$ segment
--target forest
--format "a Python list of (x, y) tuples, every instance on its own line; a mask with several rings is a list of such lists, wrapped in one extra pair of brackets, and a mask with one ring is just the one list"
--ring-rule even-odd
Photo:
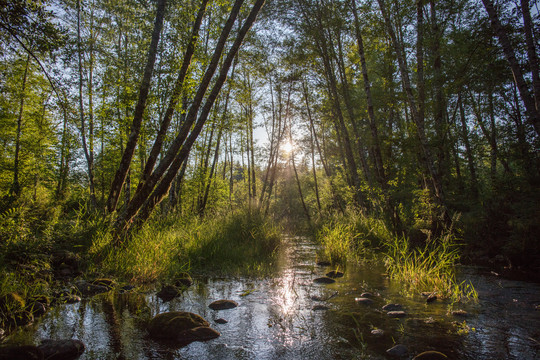
[[(132, 291), (147, 300), (156, 290), (164, 305), (189, 298), (192, 283), (204, 285), (211, 294), (218, 278), (231, 279), (229, 287), (244, 287), (238, 301), (268, 290), (262, 279), (284, 280), (288, 270), (297, 271), (304, 260), (293, 255), (314, 248), (310, 277), (331, 268), (325, 279), (340, 277), (374, 297), (357, 295), (355, 305), (392, 298), (366, 279), (355, 278), (368, 266), (384, 274), (385, 288), (398, 287), (401, 301), (408, 307), (435, 301), (445, 315), (482, 307), (482, 275), (520, 283), (532, 296), (526, 306), (533, 328), (520, 330), (525, 340), (507, 353), (496, 347), (471, 355), (468, 345), (445, 347), (405, 336), (419, 325), (406, 320), (388, 325), (409, 348), (409, 356), (427, 349), (429, 358), (482, 359), (532, 359), (539, 355), (540, 293), (538, 272), (540, 268), (540, 12), (537, 0), (186, 0), (0, 0), (0, 343), (0, 359), (13, 359), (13, 347), (36, 342), (36, 330), (54, 311), (97, 301), (96, 293), (105, 291), (104, 317), (112, 307), (117, 321), (116, 295)], [(408, 355), (390, 353), (398, 342), (395, 333), (381, 350), (359, 326), (378, 323), (371, 315), (347, 315), (346, 340), (358, 358)], [(450, 322), (451, 344), (476, 337), (475, 318)], [(346, 291), (328, 280), (327, 293), (314, 294), (342, 316), (340, 299)], [(284, 354), (266, 352), (229, 358), (296, 358), (294, 345)], [(309, 349), (332, 359), (333, 339), (324, 339)], [(98, 351), (80, 334), (86, 345), (85, 359), (113, 358), (111, 353)], [(193, 358), (227, 358), (222, 351), (194, 348)], [(155, 358), (149, 353), (133, 355), (122, 344), (111, 351), (126, 359)], [(297, 330), (301, 310), (296, 310), (289, 325)], [(189, 341), (211, 338), (205, 331)], [(39, 346), (42, 358), (48, 358), (46, 345)], [(166, 309), (176, 311), (185, 305), (179, 303)], [(56, 324), (67, 314), (49, 320)]]

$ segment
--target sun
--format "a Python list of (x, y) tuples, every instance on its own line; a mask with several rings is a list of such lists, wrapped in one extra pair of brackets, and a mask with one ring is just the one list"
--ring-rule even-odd
[(289, 140), (284, 143), (282, 147), (283, 152), (287, 155), (291, 153), (294, 149), (294, 144)]

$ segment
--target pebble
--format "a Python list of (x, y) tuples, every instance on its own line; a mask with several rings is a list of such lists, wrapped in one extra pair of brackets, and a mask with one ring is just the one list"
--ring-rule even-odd
[(373, 300), (365, 297), (358, 297), (360, 298), (355, 298), (355, 302), (360, 304), (369, 305), (373, 303)]
[(402, 318), (406, 316), (406, 313), (403, 311), (390, 311), (386, 314), (390, 317), (393, 318)]
[(221, 299), (223, 300), (219, 300), (212, 302), (209, 306), (210, 308), (214, 310), (223, 310), (230, 309), (234, 308), (238, 306), (238, 303), (232, 300), (227, 300)]
[(219, 324), (224, 324), (228, 323), (228, 321), (222, 318), (219, 318), (214, 321)]
[(382, 307), (383, 312), (384, 311), (399, 311), (403, 310), (403, 306), (399, 304), (388, 304)]
[(311, 309), (314, 311), (321, 311), (328, 310), (329, 308), (328, 306), (322, 305), (316, 305)]
[(452, 311), (451, 313), (453, 316), (464, 317), (465, 317), (469, 314), (464, 310), (459, 309), (459, 310)]
[(383, 336), (385, 332), (383, 331), (385, 330), (379, 329), (373, 329), (372, 331), (371, 329), (371, 334), (377, 337), (379, 337)]
[(360, 297), (367, 298), (372, 298), (373, 296), (373, 294), (369, 292), (365, 292), (361, 294)]
[(336, 270), (332, 270), (326, 274), (327, 277), (334, 278), (339, 278), (344, 276), (344, 273)]
[(316, 283), (327, 284), (335, 283), (335, 280), (328, 277), (322, 277), (312, 280)]

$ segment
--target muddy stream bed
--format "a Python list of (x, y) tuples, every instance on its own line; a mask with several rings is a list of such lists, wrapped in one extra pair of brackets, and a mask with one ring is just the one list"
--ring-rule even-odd
[[(405, 345), (409, 353), (401, 358), (409, 359), (426, 350), (438, 350), (452, 359), (516, 359), (523, 360), (540, 358), (540, 284), (506, 280), (473, 267), (460, 267), (460, 279), (471, 281), (480, 296), (477, 304), (452, 304), (439, 300), (428, 304), (422, 295), (404, 296), (400, 284), (388, 279), (382, 266), (371, 263), (361, 265), (350, 263), (343, 269), (344, 275), (331, 284), (318, 284), (313, 281), (335, 268), (315, 265), (317, 248), (308, 238), (292, 237), (286, 239), (277, 259), (276, 271), (270, 276), (263, 278), (246, 277), (208, 278), (194, 277), (195, 283), (173, 301), (164, 302), (152, 292), (144, 293), (134, 290), (122, 293), (113, 291), (86, 299), (78, 303), (61, 305), (52, 309), (39, 321), (12, 334), (6, 342), (17, 344), (38, 344), (40, 339), (80, 339), (87, 347), (80, 359), (285, 359), (385, 359), (394, 358), (385, 351), (397, 344)], [(185, 347), (176, 349), (154, 341), (148, 337), (146, 326), (150, 318), (159, 313), (178, 310), (192, 312), (202, 316), (210, 322), (210, 326), (222, 334), (219, 338), (205, 342), (194, 342)], [(402, 318), (390, 318), (381, 308), (388, 303), (402, 304), (406, 315)], [(219, 299), (232, 299), (240, 305), (233, 309), (216, 311), (209, 308), (208, 304)], [(372, 294), (372, 304), (363, 304), (355, 301), (364, 291)], [(450, 310), (466, 310), (466, 317), (453, 316)], [(384, 330), (384, 335), (371, 334), (374, 329)], [(225, 324), (215, 323), (220, 318), (227, 320)]]

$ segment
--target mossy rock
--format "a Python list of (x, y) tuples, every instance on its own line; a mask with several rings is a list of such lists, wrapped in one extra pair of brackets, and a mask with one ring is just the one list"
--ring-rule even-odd
[(415, 360), (441, 360), (448, 359), (448, 357), (444, 354), (440, 352), (436, 351), (426, 351), (417, 355), (412, 359)]
[(176, 312), (168, 312), (159, 314), (149, 321), (148, 330), (152, 337), (160, 339), (173, 339), (178, 338), (179, 334), (185, 331), (199, 327), (208, 327), (209, 323), (205, 319), (198, 315), (190, 312), (174, 311)]

